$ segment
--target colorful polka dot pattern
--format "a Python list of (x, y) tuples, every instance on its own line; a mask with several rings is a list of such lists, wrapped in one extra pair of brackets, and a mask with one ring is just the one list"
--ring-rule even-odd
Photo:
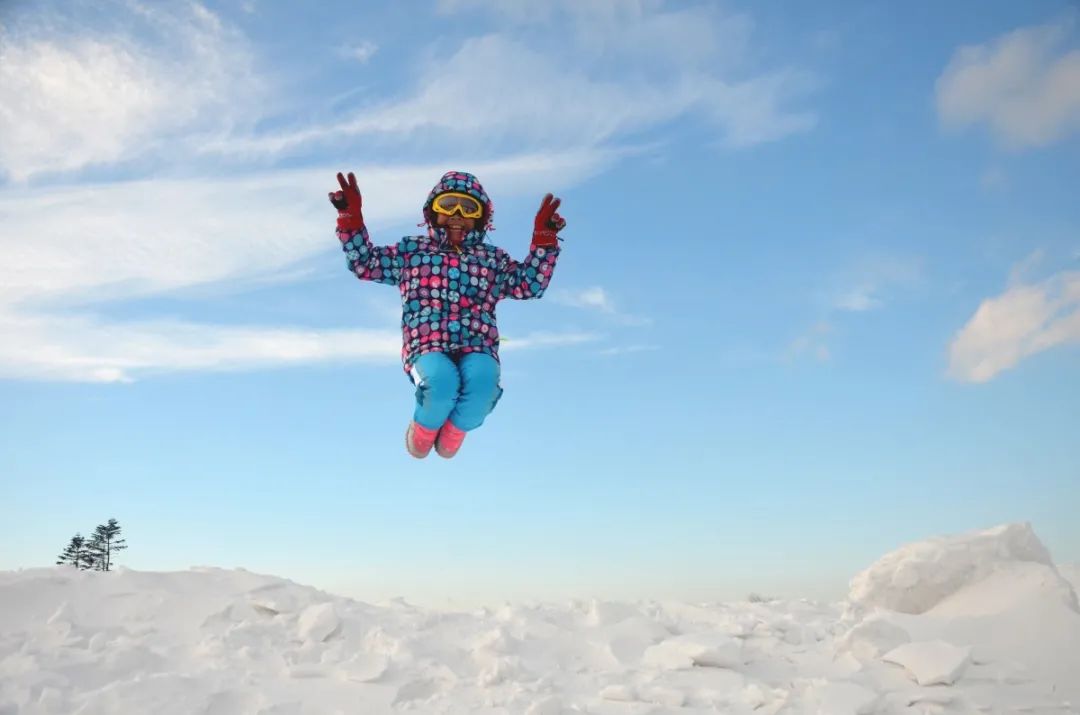
[[(514, 261), (503, 249), (475, 239), (463, 243), (460, 252), (449, 245), (441, 231), (429, 231), (429, 236), (407, 236), (393, 246), (372, 246), (365, 228), (355, 233), (339, 232), (348, 267), (360, 279), (398, 285), (402, 300), (403, 366), (407, 374), (417, 356), (429, 352), (488, 353), (498, 360), (498, 332), (495, 306), (501, 298), (526, 299), (541, 297), (548, 287), (560, 248), (534, 248), (522, 262)], [(475, 185), (464, 187), (472, 193), (475, 189), (491, 207), (487, 196), (472, 177)], [(446, 176), (429, 198), (425, 208), (447, 182)]]

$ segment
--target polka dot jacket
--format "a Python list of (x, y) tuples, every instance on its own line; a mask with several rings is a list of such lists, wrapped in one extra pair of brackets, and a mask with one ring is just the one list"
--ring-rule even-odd
[[(462, 172), (447, 172), (430, 193), (423, 207), (429, 235), (404, 237), (394, 246), (373, 246), (365, 228), (355, 231), (338, 231), (349, 269), (360, 279), (398, 286), (402, 301), (403, 365), (407, 374), (417, 357), (428, 352), (462, 353), (484, 352), (498, 360), (499, 336), (496, 317), (496, 305), (502, 298), (525, 299), (541, 297), (548, 286), (560, 251), (559, 247), (549, 248), (533, 247), (522, 262), (512, 259), (506, 251), (484, 241), (493, 213), (491, 200), (473, 175)], [(446, 191), (469, 192), (486, 206), (482, 228), (467, 232), (458, 248), (451, 245), (443, 228), (435, 226), (430, 207), (435, 196)]]

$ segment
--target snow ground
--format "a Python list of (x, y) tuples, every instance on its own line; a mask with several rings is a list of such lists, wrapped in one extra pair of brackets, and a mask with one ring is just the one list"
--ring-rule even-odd
[(856, 715), (874, 713), (1080, 713), (1080, 614), (1072, 584), (1080, 567), (1057, 568), (1028, 524), (1011, 524), (980, 532), (929, 540), (897, 549), (854, 578), (848, 600), (834, 604), (782, 601), (713, 604), (581, 602), (560, 605), (524, 604), (466, 612), (428, 610), (399, 601), (373, 605), (335, 596), (283, 579), (237, 570), (203, 568), (171, 573), (120, 571), (104, 574), (59, 567), (0, 573), (0, 714), (305, 714), (417, 712), (432, 713), (522, 713), (526, 715), (688, 713)]

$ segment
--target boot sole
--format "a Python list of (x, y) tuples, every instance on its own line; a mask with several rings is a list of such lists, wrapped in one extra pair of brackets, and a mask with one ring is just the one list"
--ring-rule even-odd
[(430, 452), (430, 448), (426, 453), (418, 453), (413, 450), (411, 443), (411, 436), (412, 430), (411, 425), (407, 429), (405, 435), (405, 444), (407, 452), (416, 459), (423, 459), (427, 457)]

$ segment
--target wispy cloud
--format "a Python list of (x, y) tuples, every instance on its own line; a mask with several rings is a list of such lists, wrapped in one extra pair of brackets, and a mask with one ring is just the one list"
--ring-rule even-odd
[(820, 362), (825, 362), (831, 359), (831, 353), (828, 343), (828, 337), (834, 329), (829, 322), (821, 321), (814, 324), (790, 343), (787, 350), (787, 357), (789, 361), (809, 356)]
[(652, 323), (649, 318), (627, 314), (618, 309), (614, 300), (604, 288), (599, 286), (594, 286), (577, 290), (560, 289), (551, 291), (546, 295), (553, 302), (572, 307), (601, 313), (616, 322), (627, 325), (646, 325)]
[(311, 329), (274, 326), (223, 326), (162, 320), (128, 323), (105, 320), (92, 315), (68, 316), (0, 313), (0, 377), (95, 382), (129, 382), (143, 376), (176, 371), (231, 371), (337, 361), (368, 361), (394, 363), (400, 358), (401, 337), (398, 331), (375, 331), (351, 329)]
[[(225, 179), (151, 180), (55, 188), (45, 193), (29, 190), (10, 190), (0, 194), (0, 303), (55, 301), (80, 304), (100, 299), (136, 297), (211, 283), (231, 283), (274, 273), (325, 250), (335, 241), (332, 230), (334, 212), (325, 195), (336, 186), (334, 173), (343, 168), (355, 169), (365, 197), (365, 215), (374, 233), (420, 219), (420, 204), (445, 169), (443, 165), (417, 166), (361, 166), (279, 171)], [(518, 156), (473, 165), (475, 172), (501, 189), (500, 196), (541, 195), (555, 179), (568, 186), (607, 167), (608, 155), (575, 153), (566, 155)]]
[(552, 332), (533, 332), (522, 336), (504, 337), (499, 347), (500, 351), (529, 349), (550, 348), (584, 344), (600, 340), (603, 336), (595, 333), (579, 332), (556, 333)]
[(355, 45), (349, 46), (343, 50), (342, 54), (361, 63), (366, 63), (373, 57), (378, 50), (378, 46), (374, 43), (370, 41), (365, 41)]
[(565, 290), (566, 289), (553, 291), (548, 295), (552, 301), (568, 306), (591, 309), (605, 313), (612, 314), (616, 312), (613, 300), (602, 287), (596, 286), (575, 291)]
[[(741, 18), (732, 20), (713, 7), (669, 12), (652, 3), (600, 10), (600, 4), (577, 3), (558, 6), (576, 31), (545, 33), (539, 42), (535, 32), (509, 30), (465, 38), (452, 54), (428, 59), (416, 69), (416, 83), (403, 96), (362, 107), (349, 119), (318, 125), (304, 125), (285, 131), (231, 138), (206, 145), (206, 150), (226, 154), (273, 155), (333, 141), (373, 136), (410, 143), (437, 142), (442, 135), (451, 132), (456, 142), (468, 147), (516, 146), (577, 147), (598, 146), (691, 113), (703, 116), (717, 127), (720, 143), (732, 147), (750, 146), (810, 129), (817, 119), (809, 110), (792, 110), (787, 107), (816, 89), (816, 80), (803, 70), (787, 67), (751, 70), (742, 55), (728, 57), (733, 48), (746, 48), (751, 24)], [(497, 4), (507, 16), (529, 22), (545, 16), (528, 8)], [(444, 9), (461, 6), (444, 2)]]
[(1080, 127), (1080, 50), (1070, 49), (1068, 41), (1073, 32), (1074, 20), (1070, 18), (1054, 24), (1018, 29), (985, 44), (962, 47), (955, 54), (937, 82), (937, 106), (941, 121), (946, 127), (959, 128), (985, 123), (1003, 145), (1016, 149), (1045, 146), (1062, 139)]
[[(225, 369), (341, 359), (382, 359), (400, 354), (400, 335), (393, 331), (313, 330), (292, 326), (225, 326), (161, 320), (118, 322), (91, 310), (93, 303), (151, 297), (205, 286), (238, 292), (258, 282), (292, 280), (305, 261), (339, 248), (332, 230), (333, 209), (325, 199), (338, 166), (317, 170), (282, 171), (229, 179), (137, 181), (54, 189), (44, 194), (23, 189), (0, 192), (0, 344), (0, 377), (100, 380), (124, 380), (168, 370)], [(423, 198), (442, 173), (442, 165), (403, 167), (356, 166), (375, 240), (381, 230), (417, 219)], [(540, 195), (556, 176), (565, 185), (601, 169), (607, 159), (602, 153), (585, 162), (581, 153), (563, 156), (518, 156), (474, 167), (478, 173), (501, 187), (503, 196)], [(577, 343), (587, 339), (580, 333), (528, 336), (510, 349)]]
[(1058, 346), (1080, 342), (1080, 271), (1064, 271), (1036, 283), (1020, 283), (1009, 286), (1002, 294), (983, 301), (970, 319), (950, 342), (948, 374), (955, 379), (967, 382), (986, 382), (1030, 357)]
[(245, 120), (236, 107), (253, 104), (262, 89), (245, 38), (222, 23), (218, 17), (197, 2), (171, 6), (108, 3), (127, 15), (131, 32), (91, 32), (77, 24), (0, 29), (0, 172), (19, 182), (41, 173), (77, 170), (87, 166), (113, 164), (158, 151), (175, 153), (199, 141), (198, 135), (226, 130)]
[(876, 287), (871, 285), (860, 285), (841, 295), (836, 300), (835, 307), (841, 310), (856, 312), (862, 312), (872, 310), (882, 306), (882, 301), (875, 296)]
[(902, 258), (894, 256), (878, 256), (862, 259), (833, 279), (838, 286), (831, 292), (830, 309), (848, 312), (865, 312), (882, 308), (886, 305), (886, 297), (901, 289), (907, 289), (918, 282), (922, 274), (922, 262), (912, 258)]
[(832, 360), (830, 337), (838, 325), (843, 323), (845, 314), (869, 312), (882, 309), (903, 290), (908, 290), (920, 281), (923, 270), (921, 261), (915, 258), (883, 255), (864, 256), (831, 277), (831, 288), (824, 289), (819, 305), (819, 319), (802, 332), (788, 344), (784, 356), (786, 361), (809, 357), (821, 362)]
[[(105, 10), (91, 17), (38, 11), (0, 29), (0, 179), (12, 180), (0, 192), (0, 343), (0, 376), (122, 381), (169, 370), (223, 369), (341, 359), (385, 359), (396, 334), (343, 328), (311, 330), (295, 325), (224, 325), (160, 318), (123, 322), (109, 316), (103, 304), (197, 291), (240, 292), (252, 286), (298, 279), (321, 253), (336, 250), (327, 195), (337, 170), (356, 170), (365, 196), (365, 213), (374, 234), (419, 220), (419, 202), (447, 165), (445, 133), (453, 132), (455, 151), (503, 197), (540, 195), (555, 183), (566, 188), (605, 169), (630, 152), (629, 137), (692, 113), (714, 123), (718, 143), (741, 148), (812, 128), (814, 113), (791, 107), (815, 89), (815, 79), (791, 66), (762, 67), (751, 61), (751, 20), (710, 6), (669, 11), (660, 3), (554, 3), (547, 17), (533, 15), (532, 4), (501, 4), (506, 21), (496, 32), (464, 38), (439, 58), (419, 54), (399, 96), (378, 96), (339, 121), (312, 124), (310, 106), (290, 107), (260, 72), (255, 50), (241, 31), (198, 1), (166, 8), (136, 0), (105, 0)], [(347, 148), (349, 138), (369, 144), (375, 134), (389, 147), (438, 148), (439, 165), (338, 166), (266, 171), (265, 160), (298, 148)], [(573, 295), (573, 304), (621, 324), (645, 325), (648, 319), (624, 314), (602, 288)], [(532, 334), (506, 343), (509, 350), (576, 344), (598, 339), (591, 333)], [(367, 41), (347, 48), (356, 61), (369, 62), (379, 48)], [(567, 21), (570, 31), (538, 35), (530, 23)], [(55, 184), (94, 175), (105, 167), (113, 183)], [(223, 156), (236, 161), (227, 172), (199, 170)], [(256, 172), (243, 173), (246, 158), (259, 159)], [(255, 13), (256, 2), (245, 0), (239, 9)], [(148, 176), (153, 178), (117, 181), (116, 176)]]

